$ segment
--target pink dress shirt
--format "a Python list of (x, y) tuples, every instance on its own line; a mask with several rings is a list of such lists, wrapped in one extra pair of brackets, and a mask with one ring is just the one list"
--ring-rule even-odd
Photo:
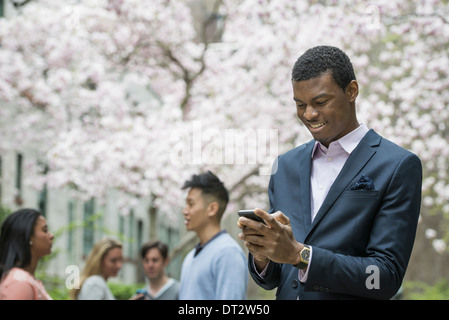
[[(336, 141), (330, 143), (328, 149), (317, 141), (312, 152), (311, 187), (311, 221), (313, 221), (318, 211), (327, 195), (330, 188), (352, 152), (356, 148), (358, 144), (368, 131), (366, 124), (361, 124), (359, 127)], [(306, 283), (309, 268), (304, 273), (301, 269), (299, 272), (299, 280)], [(312, 263), (313, 247), (311, 247), (311, 252), (309, 262), (309, 267)]]
[(0, 283), (0, 300), (53, 300), (46, 291), (41, 281), (38, 280), (32, 275), (26, 271), (20, 268), (12, 268), (9, 272), (3, 279)]
[(340, 172), (349, 156), (356, 147), (360, 141), (369, 130), (365, 124), (361, 124), (359, 127), (338, 140), (330, 143), (329, 147), (327, 148), (317, 141), (312, 152), (311, 188), (311, 213), (312, 211), (311, 221), (313, 221), (327, 194), (331, 186)]

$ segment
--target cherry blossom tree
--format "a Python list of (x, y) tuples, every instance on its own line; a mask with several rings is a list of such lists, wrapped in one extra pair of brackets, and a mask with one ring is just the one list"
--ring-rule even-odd
[(444, 223), (432, 234), (439, 251), (449, 238), (444, 228), (449, 220), (448, 140), (449, 136), (449, 54), (449, 5), (446, 1), (424, 0), (419, 2), (393, 0), (371, 3), (364, 1), (216, 0), (208, 9), (208, 15), (199, 21), (192, 19), (192, 1), (170, 0), (81, 0), (74, 4), (65, 4), (60, 1), (41, 0), (28, 3), (19, 15), (0, 20), (0, 135), (0, 150), (27, 150), (48, 165), (48, 172), (39, 174), (38, 167), (30, 166), (30, 180), (36, 188), (69, 186), (81, 197), (104, 198), (110, 190), (120, 190), (124, 212), (143, 198), (151, 197), (161, 217), (176, 219), (184, 198), (180, 185), (193, 173), (210, 169), (223, 179), (231, 192), (230, 212), (242, 207), (267, 206), (266, 189), (272, 164), (276, 156), (312, 138), (296, 118), (290, 82), (291, 67), (299, 55), (311, 46), (322, 44), (336, 45), (346, 51), (353, 62), (361, 91), (357, 101), (359, 119), (386, 137), (418, 154), (424, 166), (422, 219), (430, 215), (439, 215)]

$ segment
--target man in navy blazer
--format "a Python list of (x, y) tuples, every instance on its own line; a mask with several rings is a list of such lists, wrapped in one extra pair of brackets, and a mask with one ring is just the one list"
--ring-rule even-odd
[(279, 156), (273, 167), (273, 172), (268, 187), (270, 210), (255, 209), (255, 214), (264, 219), (265, 224), (241, 216), (238, 223), (242, 231), (239, 235), (249, 250), (249, 271), (256, 283), (268, 290), (277, 288), (276, 299), (389, 299), (395, 295), (400, 287), (409, 261), (415, 237), (421, 202), (422, 171), (421, 162), (417, 156), (379, 135), (357, 120), (355, 102), (358, 92), (358, 86), (351, 62), (345, 53), (338, 48), (327, 46), (319, 46), (307, 50), (295, 63), (292, 73), (293, 97), (296, 104), (297, 116), (310, 131), (314, 139)]

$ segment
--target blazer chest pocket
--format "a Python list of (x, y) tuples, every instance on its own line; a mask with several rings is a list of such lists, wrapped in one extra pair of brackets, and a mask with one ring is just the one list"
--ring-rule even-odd
[(378, 190), (347, 190), (343, 192), (342, 197), (349, 198), (362, 199), (373, 198), (377, 198), (378, 194)]

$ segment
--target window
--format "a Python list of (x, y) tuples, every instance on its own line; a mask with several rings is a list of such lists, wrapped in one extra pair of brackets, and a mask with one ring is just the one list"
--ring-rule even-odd
[(124, 216), (120, 213), (118, 214), (119, 220), (119, 237), (124, 238), (125, 236), (125, 220)]
[[(40, 192), (39, 191), (38, 198), (38, 207), (41, 213), (45, 218), (46, 216), (47, 202), (48, 196), (47, 198), (48, 191), (47, 184), (45, 184)], [(48, 166), (43, 164), (39, 164), (42, 169), (42, 174), (47, 174), (48, 170)]]
[(15, 196), (15, 204), (20, 207), (23, 203), (22, 196), (22, 173), (23, 161), (23, 157), (19, 152), (16, 156), (16, 172), (15, 187), (16, 191)]
[(94, 244), (94, 232), (95, 228), (94, 221), (94, 198), (84, 203), (83, 218), (84, 223), (83, 234), (83, 255), (87, 256), (92, 248)]
[(75, 204), (73, 200), (69, 200), (68, 207), (68, 222), (67, 243), (67, 250), (70, 256), (72, 254), (73, 250), (73, 245), (75, 240), (74, 237), (74, 232), (73, 227), (74, 229), (75, 211)]
[(134, 237), (134, 210), (131, 209), (131, 210), (128, 217), (128, 233), (127, 237), (128, 245), (128, 256), (130, 259), (134, 259), (135, 258), (134, 249), (135, 238)]
[[(143, 221), (139, 219), (137, 222), (137, 250), (141, 250), (140, 249), (143, 243)], [(139, 257), (139, 254), (138, 255)]]

